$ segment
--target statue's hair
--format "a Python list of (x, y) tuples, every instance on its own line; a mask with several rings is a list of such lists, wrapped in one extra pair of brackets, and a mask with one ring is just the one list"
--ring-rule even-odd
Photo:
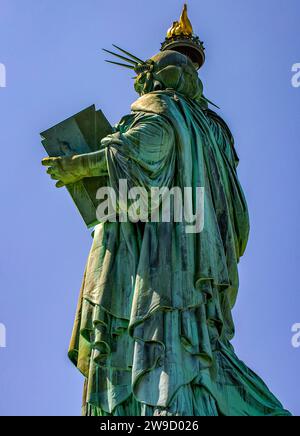
[(141, 95), (158, 90), (173, 89), (189, 98), (196, 100), (200, 100), (203, 92), (203, 85), (191, 60), (183, 54), (171, 50), (158, 53), (147, 62), (152, 62), (152, 67), (150, 70), (140, 73), (135, 81), (135, 90)]

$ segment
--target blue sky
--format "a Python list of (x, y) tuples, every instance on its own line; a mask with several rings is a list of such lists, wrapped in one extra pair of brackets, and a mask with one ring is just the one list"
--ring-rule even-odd
[[(44, 153), (39, 141), (39, 132), (94, 103), (101, 108), (112, 123), (130, 111), (130, 105), (136, 98), (130, 72), (105, 64), (101, 48), (119, 44), (145, 59), (157, 52), (168, 28), (179, 15), (183, 2), (176, 0), (127, 1), (71, 0), (0, 0), (0, 61), (6, 68), (6, 88), (0, 88), (1, 197), (0, 234), (1, 247), (0, 256), (1, 289), (0, 298), (0, 320), (7, 328), (7, 348), (0, 348), (0, 415), (80, 415), (82, 378), (67, 360), (67, 350), (83, 271), (91, 242), (91, 238), (66, 191), (56, 190), (40, 164)], [(239, 173), (248, 201), (251, 219), (251, 235), (247, 251), (240, 265), (240, 294), (234, 313), (237, 332), (234, 342), (238, 356), (263, 378), (270, 388), (294, 414), (300, 414), (300, 380), (299, 375), (300, 349), (291, 347), (292, 325), (300, 321), (300, 299), (298, 274), (300, 237), (299, 232), (300, 213), (299, 200), (300, 127), (299, 120), (300, 89), (291, 86), (292, 65), (300, 62), (299, 20), (300, 0), (211, 0), (207, 1), (189, 0), (189, 9), (195, 32), (206, 42), (207, 62), (200, 74), (204, 83), (206, 96), (222, 107), (220, 112), (232, 129), (241, 161)]]

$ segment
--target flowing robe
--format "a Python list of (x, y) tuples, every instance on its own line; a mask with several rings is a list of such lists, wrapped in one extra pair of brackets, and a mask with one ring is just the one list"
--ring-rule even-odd
[(181, 187), (204, 187), (204, 229), (199, 233), (187, 233), (187, 222), (104, 222), (96, 226), (80, 295), (69, 354), (71, 359), (87, 380), (84, 395), (85, 415), (169, 415), (192, 416), (219, 415), (241, 416), (272, 415), (288, 415), (260, 378), (238, 360), (230, 343), (234, 335), (234, 326), (231, 314), (238, 292), (238, 263), (246, 247), (249, 230), (247, 205), (236, 172), (238, 161), (230, 131), (224, 121), (215, 113), (206, 107), (171, 90), (148, 93), (132, 104), (132, 113), (121, 120), (114, 134), (101, 141), (106, 150), (107, 183), (117, 191), (119, 179), (126, 179), (129, 187)]

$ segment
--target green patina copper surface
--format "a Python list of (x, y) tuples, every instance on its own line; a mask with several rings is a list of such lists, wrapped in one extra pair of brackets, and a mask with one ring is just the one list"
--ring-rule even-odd
[(222, 119), (208, 107), (202, 94), (203, 86), (193, 65), (185, 56), (168, 51), (153, 58), (154, 68), (137, 76), (135, 87), (141, 96), (132, 106), (132, 112), (121, 120), (113, 133), (101, 141), (102, 152), (66, 160), (66, 166), (61, 159), (47, 160), (44, 164), (51, 167), (51, 175), (62, 183), (71, 183), (85, 176), (102, 176), (117, 192), (119, 179), (126, 179), (129, 186), (156, 187), (205, 187), (204, 228), (200, 233), (186, 233), (186, 222), (155, 223), (105, 222), (96, 226), (81, 290), (69, 353), (71, 359), (86, 379), (84, 397), (84, 415), (119, 415), (244, 416), (289, 415), (259, 377), (237, 358), (230, 342), (234, 335), (234, 325), (231, 314), (238, 292), (238, 263), (246, 248), (249, 230), (247, 205), (237, 175), (238, 160), (230, 130)]

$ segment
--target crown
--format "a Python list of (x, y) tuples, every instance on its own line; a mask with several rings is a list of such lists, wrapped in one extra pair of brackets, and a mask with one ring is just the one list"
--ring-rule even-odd
[(198, 36), (194, 35), (192, 25), (188, 17), (187, 10), (187, 6), (188, 5), (184, 4), (183, 10), (179, 21), (175, 21), (170, 29), (168, 30), (166, 38), (161, 47), (161, 51), (171, 50), (176, 51), (185, 55), (190, 58), (195, 65), (197, 69), (201, 68), (205, 62), (205, 49), (203, 43)]

